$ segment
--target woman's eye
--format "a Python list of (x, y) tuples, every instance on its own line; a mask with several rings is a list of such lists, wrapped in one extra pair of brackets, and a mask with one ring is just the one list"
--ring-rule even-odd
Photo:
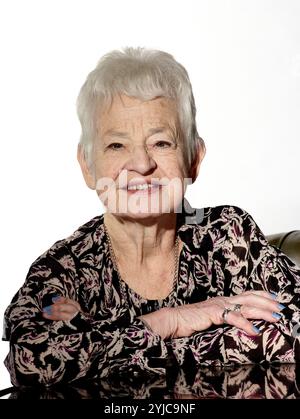
[(119, 143), (112, 143), (107, 147), (112, 149), (115, 150), (119, 149), (123, 147), (123, 144)]
[(160, 148), (167, 148), (171, 147), (172, 144), (170, 142), (164, 141), (159, 141), (154, 145)]

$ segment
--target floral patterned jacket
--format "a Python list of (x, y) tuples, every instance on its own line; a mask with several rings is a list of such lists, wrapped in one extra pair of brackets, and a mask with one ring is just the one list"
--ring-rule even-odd
[[(184, 244), (180, 255), (178, 281), (172, 292), (163, 300), (145, 300), (120, 280), (113, 266), (103, 222), (103, 215), (97, 216), (82, 226), (69, 237), (58, 241), (31, 264), (24, 284), (15, 296), (5, 313), (4, 340), (10, 340), (10, 350), (5, 362), (14, 385), (24, 385), (68, 383), (81, 379), (101, 379), (115, 373), (120, 374), (141, 371), (148, 373), (165, 374), (167, 365), (174, 361), (181, 366), (192, 365), (218, 365), (230, 363), (259, 363), (263, 361), (295, 362), (300, 360), (300, 269), (276, 247), (270, 245), (250, 215), (239, 207), (226, 205), (203, 208), (200, 220), (189, 222), (184, 214), (177, 214), (177, 231)], [(163, 307), (194, 303), (214, 297), (235, 295), (251, 289), (272, 291), (278, 294), (278, 301), (286, 306), (283, 318), (275, 324), (257, 320), (253, 322), (261, 331), (261, 335), (250, 337), (238, 329), (226, 324), (195, 333), (191, 337), (172, 339), (165, 341), (155, 334), (137, 317)], [(83, 310), (70, 321), (53, 321), (42, 318), (42, 308), (51, 304), (54, 294), (77, 300)]]

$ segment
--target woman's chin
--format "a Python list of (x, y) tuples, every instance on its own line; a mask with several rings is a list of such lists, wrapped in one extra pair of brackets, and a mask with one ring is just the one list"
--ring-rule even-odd
[(157, 218), (165, 214), (170, 214), (178, 211), (177, 209), (182, 202), (183, 197), (182, 190), (177, 191), (167, 188), (159, 188), (155, 191), (150, 192), (148, 191), (134, 191), (136, 192), (119, 190), (117, 192), (100, 194), (99, 197), (107, 211), (108, 212), (124, 217), (140, 219), (153, 218)]
[(107, 212), (115, 215), (124, 219), (147, 220), (157, 220), (161, 218), (162, 216), (170, 214), (174, 214), (174, 212), (175, 212), (173, 207), (161, 208), (157, 208), (154, 210), (149, 209), (143, 210), (142, 208), (122, 210), (122, 208), (112, 208), (106, 207)]

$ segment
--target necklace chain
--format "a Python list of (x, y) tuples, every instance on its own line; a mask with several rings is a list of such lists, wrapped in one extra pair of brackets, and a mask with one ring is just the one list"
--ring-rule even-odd
[[(176, 237), (174, 249), (174, 266), (172, 290), (177, 289), (178, 276), (179, 254), (179, 239), (178, 234)], [(112, 244), (110, 236), (107, 230), (107, 228), (104, 222), (103, 223), (104, 228), (107, 238), (110, 252), (114, 268), (116, 270), (121, 286), (122, 286), (124, 282), (120, 274), (115, 254)], [(124, 293), (124, 288), (123, 291)]]

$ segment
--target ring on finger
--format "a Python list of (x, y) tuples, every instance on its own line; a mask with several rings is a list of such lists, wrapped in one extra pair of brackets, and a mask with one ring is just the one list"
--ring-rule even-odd
[(241, 310), (242, 304), (235, 304), (232, 310), (232, 311), (237, 312), (241, 312)]
[(222, 314), (223, 322), (226, 323), (227, 323), (227, 317), (230, 311), (231, 313), (232, 309), (228, 308), (225, 308)]

